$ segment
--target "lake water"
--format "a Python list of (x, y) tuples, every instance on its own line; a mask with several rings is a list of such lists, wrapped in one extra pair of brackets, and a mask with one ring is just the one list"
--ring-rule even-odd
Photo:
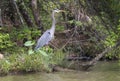
[(2, 77), (0, 77), (0, 81), (120, 81), (120, 65), (116, 62), (99, 62), (98, 64), (91, 68), (91, 70), (87, 71), (79, 71), (67, 72), (63, 72), (47, 73), (36, 73), (32, 74), (16, 75), (10, 75)]

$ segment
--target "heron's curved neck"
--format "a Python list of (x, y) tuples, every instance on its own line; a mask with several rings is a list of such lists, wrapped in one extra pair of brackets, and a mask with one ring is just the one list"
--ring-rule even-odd
[(54, 31), (56, 22), (54, 15), (55, 17), (55, 12), (53, 10), (52, 15), (52, 25), (51, 29), (53, 29)]

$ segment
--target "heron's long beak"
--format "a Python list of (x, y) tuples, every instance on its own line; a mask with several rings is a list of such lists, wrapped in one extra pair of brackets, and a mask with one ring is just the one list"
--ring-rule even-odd
[(56, 12), (56, 13), (65, 12), (64, 10), (59, 10), (57, 11)]
[(65, 12), (65, 10), (61, 10), (58, 12)]

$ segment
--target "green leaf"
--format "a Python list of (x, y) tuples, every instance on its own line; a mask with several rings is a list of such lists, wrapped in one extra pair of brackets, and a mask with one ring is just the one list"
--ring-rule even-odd
[(79, 21), (77, 21), (75, 22), (77, 26), (81, 26), (83, 24)]
[(74, 20), (67, 21), (71, 24), (75, 23), (74, 22)]
[(30, 46), (34, 45), (34, 42), (30, 41), (28, 41), (23, 44), (26, 46)]
[(44, 56), (48, 56), (48, 55), (45, 51), (39, 50), (40, 53)]
[(29, 50), (28, 53), (29, 54), (33, 54), (35, 52), (33, 50)]

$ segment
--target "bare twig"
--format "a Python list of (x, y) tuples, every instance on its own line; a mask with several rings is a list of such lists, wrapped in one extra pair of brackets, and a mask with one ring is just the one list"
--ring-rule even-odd
[(76, 32), (76, 28), (78, 27), (75, 27), (74, 30), (73, 34), (71, 36), (68, 40), (62, 47), (61, 49), (63, 49), (70, 41)]

